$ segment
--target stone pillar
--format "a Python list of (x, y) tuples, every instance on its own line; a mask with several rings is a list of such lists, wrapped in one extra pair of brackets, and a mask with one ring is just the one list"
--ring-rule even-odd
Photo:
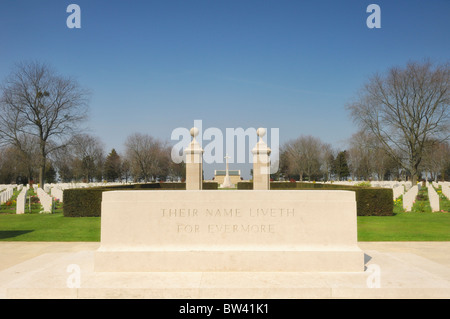
[(259, 136), (259, 140), (255, 147), (254, 147), (252, 151), (253, 155), (253, 190), (270, 190), (270, 156), (271, 150), (263, 140), (263, 138), (267, 131), (263, 128), (259, 128), (257, 131), (257, 135)]
[(196, 137), (199, 133), (198, 129), (194, 127), (189, 131), (193, 139), (189, 145), (184, 151), (186, 167), (186, 190), (202, 190), (203, 176), (202, 160), (203, 150), (200, 145), (196, 140)]

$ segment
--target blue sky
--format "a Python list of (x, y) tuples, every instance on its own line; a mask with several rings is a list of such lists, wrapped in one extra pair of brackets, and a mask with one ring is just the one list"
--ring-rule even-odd
[[(404, 66), (408, 61), (429, 58), (437, 63), (448, 61), (450, 54), (450, 0), (419, 1), (415, 0), (373, 1), (350, 0), (334, 1), (190, 0), (178, 1), (44, 0), (1, 0), (0, 5), (0, 79), (6, 77), (16, 62), (31, 60), (46, 61), (63, 74), (72, 76), (92, 91), (89, 126), (91, 134), (98, 136), (104, 143), (107, 152), (114, 147), (121, 152), (126, 137), (135, 132), (146, 133), (170, 142), (171, 131), (178, 127), (190, 128), (195, 120), (203, 120), (203, 127), (232, 128), (265, 127), (280, 129), (280, 143), (304, 135), (313, 135), (340, 148), (345, 148), (346, 141), (357, 129), (350, 120), (345, 106), (369, 77), (376, 72), (383, 72), (393, 66)], [(67, 7), (72, 2), (81, 7), (81, 29), (70, 29), (66, 27)], [(373, 2), (381, 7), (381, 29), (368, 29), (366, 7)]]

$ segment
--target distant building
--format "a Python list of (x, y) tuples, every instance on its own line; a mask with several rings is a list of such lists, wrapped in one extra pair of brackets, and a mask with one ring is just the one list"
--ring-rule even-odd
[[(235, 185), (239, 182), (241, 181), (241, 174), (240, 170), (230, 170), (229, 169), (228, 174), (229, 172), (230, 182)], [(226, 170), (215, 170), (214, 173), (214, 181), (219, 183), (220, 184), (218, 185), (223, 184), (225, 176), (226, 176)]]

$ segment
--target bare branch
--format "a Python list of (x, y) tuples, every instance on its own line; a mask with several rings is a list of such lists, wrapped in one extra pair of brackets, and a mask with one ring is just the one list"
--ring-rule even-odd
[(2, 93), (0, 101), (2, 113), (0, 117), (0, 143), (20, 146), (20, 137), (24, 135), (37, 137), (40, 150), (40, 184), (44, 184), (43, 175), (47, 155), (62, 146), (63, 141), (68, 139), (76, 133), (80, 125), (86, 118), (89, 93), (74, 80), (58, 75), (50, 66), (37, 62), (18, 64), (15, 71), (8, 77), (2, 87)]
[(431, 140), (443, 142), (449, 139), (450, 71), (449, 64), (434, 66), (428, 61), (422, 64), (411, 62), (404, 68), (392, 68), (383, 76), (377, 75), (373, 76), (360, 92), (357, 99), (347, 107), (353, 120), (360, 125), (362, 129), (372, 132), (383, 145), (387, 152), (416, 178), (426, 144)]

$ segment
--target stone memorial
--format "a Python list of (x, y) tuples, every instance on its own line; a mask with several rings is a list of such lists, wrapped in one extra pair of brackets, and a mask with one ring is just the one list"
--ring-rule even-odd
[(201, 166), (201, 149), (195, 142), (196, 130), (191, 129), (193, 141), (185, 151), (186, 156), (198, 155), (195, 165), (186, 165), (186, 190), (109, 191), (102, 194), (101, 245), (95, 254), (94, 267), (96, 272), (259, 272), (364, 272), (364, 253), (357, 245), (356, 201), (354, 192), (333, 190), (269, 190), (269, 174), (270, 162), (267, 157), (271, 151), (261, 139), (266, 131), (258, 130), (260, 139), (252, 154), (263, 156), (253, 165), (259, 170), (253, 173), (259, 175), (257, 191), (245, 190), (222, 191), (218, 190), (200, 190), (198, 171)]
[[(232, 169), (228, 170), (228, 175), (230, 183), (236, 186), (237, 184), (243, 180), (241, 177), (241, 170), (235, 170)], [(224, 183), (225, 179), (225, 177), (227, 174), (226, 170), (214, 170), (214, 175), (213, 179), (215, 183), (216, 182), (220, 185)]]

